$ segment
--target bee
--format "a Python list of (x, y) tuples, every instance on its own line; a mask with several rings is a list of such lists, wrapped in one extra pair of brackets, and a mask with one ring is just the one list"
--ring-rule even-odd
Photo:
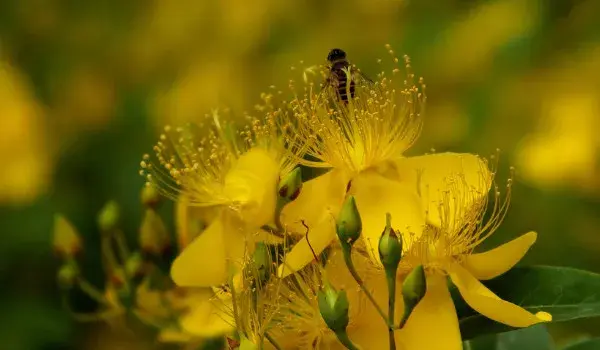
[(329, 64), (329, 75), (324, 84), (323, 89), (333, 88), (338, 99), (346, 103), (347, 103), (350, 95), (350, 98), (354, 98), (357, 85), (366, 84), (373, 85), (373, 81), (365, 76), (354, 66), (346, 59), (346, 53), (342, 49), (334, 48), (329, 53), (327, 57)]

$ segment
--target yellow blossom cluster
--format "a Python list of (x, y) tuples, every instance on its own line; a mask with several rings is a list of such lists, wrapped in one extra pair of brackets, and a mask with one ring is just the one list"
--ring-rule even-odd
[[(254, 115), (244, 115), (245, 125), (234, 124), (228, 111), (214, 111), (194, 125), (178, 128), (166, 126), (152, 154), (144, 155), (140, 169), (149, 187), (178, 202), (177, 217), (180, 252), (171, 266), (170, 276), (179, 288), (199, 288), (205, 292), (188, 312), (178, 319), (182, 331), (198, 338), (227, 337), (229, 346), (244, 349), (462, 349), (457, 314), (448, 288), (450, 280), (471, 308), (492, 320), (514, 327), (525, 327), (552, 319), (546, 312), (531, 313), (510, 302), (502, 300), (480, 282), (498, 276), (516, 265), (537, 238), (533, 231), (490, 251), (476, 254), (475, 249), (499, 227), (509, 207), (512, 178), (507, 182), (503, 196), (495, 179), (496, 165), (474, 154), (444, 153), (407, 157), (405, 153), (417, 139), (424, 123), (425, 87), (422, 79), (415, 79), (409, 57), (399, 60), (389, 46), (393, 67), (368, 80), (355, 66), (347, 65), (343, 84), (331, 78), (334, 62), (327, 66), (306, 68), (300, 81), (290, 81), (290, 99), (279, 97), (285, 93), (265, 94)], [(303, 183), (301, 174), (323, 168), (326, 172)], [(346, 87), (341, 99), (340, 86)]]

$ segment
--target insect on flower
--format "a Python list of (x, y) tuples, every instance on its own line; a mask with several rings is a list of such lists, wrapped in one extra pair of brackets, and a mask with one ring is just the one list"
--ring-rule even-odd
[(323, 86), (323, 91), (327, 91), (329, 88), (333, 88), (337, 98), (346, 103), (348, 102), (348, 97), (353, 98), (355, 97), (356, 85), (374, 85), (373, 81), (360, 72), (359, 70), (346, 59), (346, 52), (338, 48), (334, 48), (329, 53), (327, 57), (329, 64), (329, 74)]

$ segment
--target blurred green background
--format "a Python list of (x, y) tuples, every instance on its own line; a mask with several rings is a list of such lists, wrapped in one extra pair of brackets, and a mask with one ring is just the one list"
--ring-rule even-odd
[[(336, 1), (221, 0), (205, 1), (121, 1), (1, 0), (0, 5), (0, 156), (4, 163), (0, 176), (0, 349), (143, 349), (145, 345), (124, 343), (104, 334), (101, 327), (77, 324), (62, 310), (54, 276), (59, 263), (51, 251), (51, 232), (54, 213), (63, 212), (85, 236), (85, 272), (94, 282), (103, 283), (99, 265), (96, 214), (105, 202), (113, 198), (123, 204), (123, 228), (135, 240), (141, 215), (139, 192), (143, 183), (137, 172), (142, 153), (149, 152), (160, 128), (166, 123), (178, 124), (197, 118), (215, 107), (227, 105), (238, 111), (252, 108), (268, 85), (287, 86), (291, 67), (303, 59), (307, 64), (324, 63), (329, 48), (341, 47), (366, 74), (376, 74), (376, 59), (387, 55), (382, 45), (390, 42), (398, 54), (410, 54), (416, 74), (426, 77), (428, 98), (427, 117), (423, 134), (411, 155), (431, 150), (481, 153), (487, 156), (501, 148), (501, 168), (517, 167), (517, 178), (511, 210), (505, 222), (488, 243), (494, 245), (533, 229), (539, 232), (539, 240), (523, 263), (563, 265), (600, 271), (600, 99), (600, 1), (537, 0), (449, 1), (354, 0)], [(549, 327), (557, 341), (588, 334), (600, 335), (596, 321), (586, 321)], [(161, 209), (170, 217), (169, 204)]]

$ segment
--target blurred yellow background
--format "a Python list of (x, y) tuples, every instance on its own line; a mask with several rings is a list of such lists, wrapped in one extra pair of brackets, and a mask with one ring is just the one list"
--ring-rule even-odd
[[(427, 118), (423, 134), (412, 154), (431, 150), (481, 153), (485, 157), (501, 149), (501, 174), (515, 165), (518, 177), (508, 218), (489, 244), (500, 243), (529, 230), (538, 230), (540, 239), (525, 262), (579, 267), (600, 272), (600, 99), (600, 1), (484, 0), (413, 1), (405, 0), (290, 1), (262, 0), (181, 1), (103, 1), (7, 0), (0, 2), (0, 155), (4, 169), (0, 173), (0, 218), (2, 225), (0, 252), (0, 349), (98, 349), (94, 326), (75, 324), (61, 308), (54, 278), (57, 265), (50, 248), (53, 213), (64, 212), (84, 235), (86, 272), (101, 282), (95, 214), (107, 200), (114, 199), (123, 204), (123, 226), (134, 240), (140, 218), (139, 191), (144, 181), (136, 174), (141, 155), (150, 150), (157, 132), (166, 123), (179, 124), (199, 117), (216, 107), (228, 106), (237, 111), (249, 110), (270, 85), (285, 87), (292, 74), (290, 68), (303, 60), (307, 65), (323, 63), (330, 48), (342, 47), (365, 74), (376, 75), (376, 59), (385, 56), (384, 44), (390, 43), (398, 54), (409, 54), (416, 74), (426, 78), (428, 99)], [(581, 323), (551, 326), (557, 340), (575, 334), (599, 334), (593, 320)], [(171, 207), (162, 208), (169, 217)], [(118, 349), (113, 344), (103, 349)]]

